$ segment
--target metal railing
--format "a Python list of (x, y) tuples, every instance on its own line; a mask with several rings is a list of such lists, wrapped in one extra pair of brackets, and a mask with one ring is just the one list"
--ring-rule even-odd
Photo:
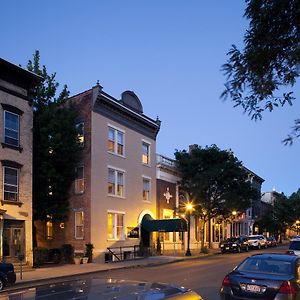
[(127, 246), (110, 248), (110, 247), (107, 248), (107, 252), (105, 254), (105, 262), (112, 262), (136, 259), (138, 258), (150, 256), (150, 248), (148, 247), (141, 247), (138, 245), (135, 245), (131, 246)]

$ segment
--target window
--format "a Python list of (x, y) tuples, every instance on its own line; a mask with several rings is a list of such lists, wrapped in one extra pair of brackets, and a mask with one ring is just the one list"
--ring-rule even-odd
[(122, 213), (116, 213), (108, 212), (107, 223), (107, 238), (110, 239), (120, 240), (124, 239), (124, 214)]
[(84, 167), (82, 166), (80, 166), (75, 168), (75, 193), (78, 194), (84, 193), (85, 186), (84, 175)]
[(4, 111), (4, 143), (14, 146), (19, 147), (19, 115), (8, 111)]
[(47, 221), (46, 224), (46, 239), (49, 240), (53, 239), (53, 222), (51, 221)]
[(143, 178), (143, 194), (142, 192), (143, 201), (150, 201), (150, 180), (146, 178)]
[(119, 170), (114, 170), (116, 169), (109, 168), (108, 171), (108, 194), (117, 196), (122, 197), (124, 196), (124, 172)]
[(142, 145), (142, 163), (145, 164), (149, 165), (150, 163), (150, 144), (149, 144), (145, 142), (143, 142)]
[(110, 127), (108, 129), (108, 151), (122, 156), (124, 155), (124, 132), (122, 132), (114, 128)]
[(4, 200), (9, 201), (18, 201), (18, 176), (19, 170), (16, 168), (14, 168), (5, 166), (3, 167), (4, 181), (4, 189), (3, 187), (4, 193)]
[(83, 239), (84, 235), (84, 212), (82, 211), (78, 211), (76, 212), (75, 213), (75, 239)]
[(81, 122), (76, 124), (77, 136), (77, 141), (80, 147), (84, 147), (84, 122)]

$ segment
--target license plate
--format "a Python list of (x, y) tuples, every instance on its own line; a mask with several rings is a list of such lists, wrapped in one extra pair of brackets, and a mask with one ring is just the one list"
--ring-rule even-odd
[(260, 293), (261, 291), (261, 287), (257, 285), (255, 285), (247, 284), (246, 289), (247, 291), (255, 293)]
[(229, 247), (226, 247), (226, 250), (229, 250)]

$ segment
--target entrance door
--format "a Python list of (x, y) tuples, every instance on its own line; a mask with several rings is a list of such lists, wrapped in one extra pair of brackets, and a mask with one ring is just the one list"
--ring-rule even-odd
[(18, 258), (18, 255), (24, 255), (24, 229), (20, 227), (7, 227), (3, 229), (3, 256), (7, 258), (16, 259)]

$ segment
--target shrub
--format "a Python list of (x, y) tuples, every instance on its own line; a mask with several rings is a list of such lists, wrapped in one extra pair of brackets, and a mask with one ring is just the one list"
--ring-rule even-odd
[(61, 246), (63, 247), (62, 248), (61, 250), (62, 254), (62, 258), (64, 262), (69, 263), (73, 263), (74, 253), (74, 247), (70, 244), (65, 244)]
[(34, 266), (38, 267), (39, 266), (43, 264), (47, 261), (48, 257), (48, 249), (46, 248), (41, 247), (37, 247), (35, 248), (34, 249)]
[(62, 254), (61, 255), (62, 250), (58, 248), (52, 248), (54, 249), (50, 249), (48, 253), (48, 261), (51, 262), (56, 263), (56, 264), (60, 263)]
[(208, 254), (209, 253), (209, 249), (205, 246), (203, 248), (202, 246), (200, 253)]
[(93, 250), (94, 248), (93, 244), (89, 243), (85, 245), (87, 246), (86, 247), (85, 256), (88, 257), (88, 263), (91, 263), (93, 260)]

